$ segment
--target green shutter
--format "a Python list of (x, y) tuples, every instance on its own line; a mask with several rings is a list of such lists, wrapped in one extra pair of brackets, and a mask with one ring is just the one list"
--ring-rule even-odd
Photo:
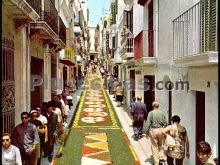
[(111, 3), (111, 10), (112, 16), (112, 20), (111, 24), (116, 24), (116, 5), (117, 7), (116, 2), (113, 3)]
[(209, 46), (210, 50), (217, 50), (217, 4), (216, 0), (210, 0), (210, 18), (208, 19), (210, 19), (209, 23), (210, 21), (209, 27), (210, 25), (209, 29), (210, 27), (209, 39), (210, 43), (209, 41)]
[(217, 50), (217, 1), (215, 0), (201, 0), (200, 8), (201, 10), (201, 48), (202, 52), (209, 51), (213, 51)]
[(118, 0), (115, 0), (115, 14), (119, 13), (118, 12)]

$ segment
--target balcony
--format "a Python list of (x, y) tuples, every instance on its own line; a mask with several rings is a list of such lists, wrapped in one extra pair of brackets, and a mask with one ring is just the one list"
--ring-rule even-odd
[(59, 32), (58, 30), (59, 35), (59, 39), (54, 42), (58, 45), (59, 49), (61, 49), (65, 48), (66, 44), (66, 28), (60, 16), (59, 19)]
[(153, 30), (144, 30), (141, 32), (135, 37), (134, 42), (134, 54), (135, 64), (138, 65), (155, 65), (157, 63), (157, 59), (158, 58), (154, 57), (154, 41), (155, 31)]
[(16, 29), (23, 25), (28, 24), (29, 24), (29, 22), (38, 20), (40, 17), (40, 16), (34, 9), (30, 4), (28, 1), (22, 0), (3, 0), (2, 5), (2, 9), (6, 11), (8, 11), (9, 16), (15, 20), (15, 27)]
[(42, 10), (42, 1), (40, 0), (27, 0), (28, 2), (40, 16), (40, 17), (36, 22), (32, 22), (30, 23), (31, 31), (31, 36), (36, 36), (42, 40), (50, 40), (54, 41), (58, 40), (58, 12), (51, 0), (45, 0), (43, 1), (44, 5), (44, 10)]
[(134, 46), (133, 39), (134, 41), (133, 37), (128, 37), (130, 38), (126, 38), (122, 44), (121, 48), (119, 53), (120, 53), (122, 60), (126, 60), (130, 59), (134, 57), (134, 52), (133, 50)]
[(177, 64), (188, 66), (193, 66), (212, 65), (218, 63), (217, 30), (217, 12), (216, 1), (212, 1), (208, 0), (209, 1), (200, 2), (195, 5), (178, 17), (173, 21), (173, 61)]
[(63, 59), (60, 59), (60, 63), (61, 63), (68, 66), (74, 66), (75, 64), (73, 61), (75, 57), (75, 50), (71, 48), (67, 47), (65, 49), (65, 55)]

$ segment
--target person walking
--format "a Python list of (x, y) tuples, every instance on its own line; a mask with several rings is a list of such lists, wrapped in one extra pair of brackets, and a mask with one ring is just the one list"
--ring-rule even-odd
[(142, 133), (144, 121), (146, 119), (147, 115), (147, 110), (146, 106), (142, 101), (141, 103), (142, 98), (141, 96), (137, 96), (137, 102), (135, 102), (134, 108), (133, 123), (134, 137), (136, 141), (140, 138), (142, 137)]
[(123, 83), (119, 82), (116, 88), (116, 97), (117, 107), (120, 107), (122, 105), (124, 92), (122, 85), (122, 84)]
[(41, 112), (43, 108), (43, 107), (41, 108), (40, 106), (36, 108), (37, 114), (37, 120), (38, 120), (43, 124), (43, 128), (45, 128), (41, 130), (40, 143), (41, 143), (40, 146), (40, 153), (42, 153), (42, 150), (45, 154), (46, 148), (45, 150), (45, 145), (48, 140), (48, 134), (47, 123), (47, 119), (43, 114), (42, 116)]
[(55, 139), (58, 137), (57, 131), (58, 133), (58, 116), (57, 114), (53, 112), (53, 106), (54, 106), (52, 102), (50, 100), (47, 105), (47, 111), (46, 116), (48, 123), (47, 122), (48, 134), (48, 140), (46, 144), (46, 152), (44, 157), (48, 157), (48, 161), (51, 162), (52, 162), (53, 155), (53, 151)]
[(136, 97), (133, 97), (130, 102), (129, 110), (129, 114), (133, 116), (134, 114), (134, 110), (136, 99)]
[(36, 144), (36, 150), (35, 154), (36, 154), (35, 164), (40, 165), (41, 159), (41, 149), (39, 148), (43, 147), (41, 145), (42, 136), (42, 132), (44, 132), (44, 127), (41, 121), (37, 120), (37, 113), (39, 113), (35, 110), (32, 110), (30, 113), (31, 118), (30, 121), (30, 122), (36, 126), (37, 127), (37, 131), (40, 139), (40, 143)]
[(21, 154), (22, 162), (23, 165), (35, 165), (36, 156), (35, 152), (36, 150), (36, 146), (39, 142), (39, 138), (36, 126), (33, 124), (29, 122), (30, 118), (30, 116), (28, 112), (22, 112), (21, 114), (21, 118), (22, 122), (15, 127), (13, 137), (12, 135), (13, 139), (14, 145), (19, 148)]
[(20, 153), (19, 149), (15, 146), (11, 144), (11, 134), (9, 133), (4, 133), (2, 137), (2, 164), (5, 165), (22, 165), (22, 162)]
[(188, 159), (189, 159), (189, 142), (187, 132), (185, 128), (181, 125), (180, 124), (180, 118), (178, 115), (174, 115), (171, 119), (171, 125), (170, 125), (163, 129), (162, 133), (166, 136), (169, 135), (173, 138), (175, 142), (175, 146), (167, 146), (167, 153), (166, 151), (167, 157), (167, 161), (168, 165), (174, 165), (174, 161), (175, 159), (176, 165), (183, 165), (183, 159), (185, 158), (185, 154)]
[(112, 94), (113, 94), (114, 80), (113, 76), (111, 73), (109, 80), (108, 78), (108, 83), (107, 81), (108, 84), (108, 88), (110, 96)]
[(153, 110), (148, 113), (148, 115), (146, 125), (146, 135), (150, 137), (151, 144), (151, 148), (152, 152), (154, 165), (159, 165), (160, 160), (163, 160), (163, 147), (164, 141), (165, 139), (163, 134), (162, 133), (163, 128), (167, 126), (167, 122), (165, 112), (159, 109), (159, 103), (155, 101), (152, 104)]
[(212, 151), (209, 143), (205, 141), (200, 141), (197, 145), (197, 156), (203, 165), (216, 165), (216, 163), (213, 157), (212, 156)]

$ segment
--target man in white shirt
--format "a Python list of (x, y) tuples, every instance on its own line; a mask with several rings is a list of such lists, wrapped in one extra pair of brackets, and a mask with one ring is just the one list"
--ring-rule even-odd
[(64, 129), (63, 126), (63, 121), (61, 109), (58, 107), (56, 106), (58, 105), (54, 105), (53, 110), (54, 113), (57, 114), (58, 118), (58, 133), (57, 131), (58, 135), (58, 139), (56, 139), (56, 144), (59, 143), (63, 142), (64, 139), (63, 138)]
[(44, 127), (44, 131), (40, 133), (42, 133), (42, 134), (40, 141), (41, 142), (40, 147), (40, 153), (42, 153), (42, 149), (45, 154), (46, 152), (45, 145), (48, 140), (48, 131), (47, 124), (48, 122), (46, 117), (41, 114), (41, 108), (39, 107), (36, 108), (37, 114), (37, 120), (41, 121), (41, 123), (42, 123)]
[(5, 165), (22, 165), (21, 157), (20, 152), (20, 150), (15, 146), (11, 144), (11, 138), (9, 133), (4, 133), (2, 137), (2, 164)]

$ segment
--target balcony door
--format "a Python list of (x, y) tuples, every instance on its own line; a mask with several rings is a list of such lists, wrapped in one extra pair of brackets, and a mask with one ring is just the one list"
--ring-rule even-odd
[(148, 4), (148, 57), (154, 57), (154, 36), (153, 21), (153, 0)]

